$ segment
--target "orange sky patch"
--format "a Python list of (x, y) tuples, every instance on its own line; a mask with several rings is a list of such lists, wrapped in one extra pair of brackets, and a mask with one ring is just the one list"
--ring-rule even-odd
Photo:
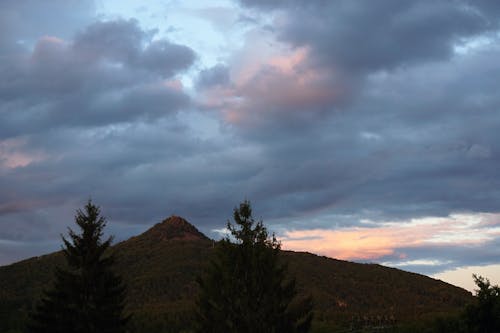
[(375, 260), (388, 255), (396, 255), (402, 258), (406, 257), (406, 253), (397, 253), (399, 248), (414, 247), (428, 245), (462, 245), (479, 244), (491, 240), (499, 235), (499, 230), (496, 226), (489, 228), (484, 228), (484, 222), (500, 221), (500, 214), (463, 214), (451, 215), (445, 218), (424, 218), (407, 221), (381, 223), (373, 228), (365, 227), (348, 228), (335, 230), (322, 229), (304, 230), (294, 230), (285, 232), (281, 241), (285, 249), (311, 252), (335, 258), (349, 260)]
[(282, 240), (283, 244), (283, 248), (316, 253), (335, 258), (350, 260), (358, 259), (365, 260), (375, 259), (394, 253), (394, 249), (403, 244), (407, 246), (418, 245), (421, 238), (402, 229), (368, 228), (355, 228), (344, 230), (324, 230), (320, 229), (308, 230), (299, 230), (287, 232)]

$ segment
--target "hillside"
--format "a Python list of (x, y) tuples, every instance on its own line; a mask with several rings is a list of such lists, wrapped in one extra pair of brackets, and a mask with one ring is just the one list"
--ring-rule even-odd
[[(283, 260), (288, 263), (290, 274), (296, 277), (300, 293), (312, 295), (315, 303), (315, 328), (319, 331), (321, 327), (332, 327), (347, 324), (354, 318), (384, 317), (393, 319), (400, 323), (419, 321), (436, 315), (456, 312), (473, 299), (470, 293), (462, 289), (428, 277), (374, 264), (361, 264), (327, 258), (307, 253), (283, 251)], [(201, 273), (211, 254), (214, 243), (185, 220), (176, 216), (172, 216), (140, 235), (114, 245), (111, 250), (117, 255), (117, 270), (123, 277), (129, 288), (127, 306), (127, 311), (134, 313), (134, 332), (179, 332), (190, 327), (197, 290), (195, 279)], [(50, 285), (54, 266), (64, 262), (60, 252), (32, 258), (7, 266), (0, 267), (0, 332), (8, 332), (10, 328), (20, 327), (25, 320), (26, 312), (40, 294), (42, 289)]]

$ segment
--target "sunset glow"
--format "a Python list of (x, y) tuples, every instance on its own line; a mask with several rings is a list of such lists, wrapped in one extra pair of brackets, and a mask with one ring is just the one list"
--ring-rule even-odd
[(364, 227), (346, 228), (334, 230), (321, 229), (303, 230), (295, 230), (286, 232), (282, 238), (283, 248), (322, 254), (330, 257), (347, 260), (379, 261), (388, 256), (393, 256), (403, 261), (409, 256), (401, 249), (424, 247), (429, 245), (438, 246), (474, 246), (484, 244), (497, 238), (500, 234), (500, 228), (496, 227), (500, 219), (500, 214), (461, 214), (459, 215), (452, 215), (447, 218), (430, 218), (414, 219), (410, 221), (390, 222), (376, 224), (372, 222), (370, 227)]

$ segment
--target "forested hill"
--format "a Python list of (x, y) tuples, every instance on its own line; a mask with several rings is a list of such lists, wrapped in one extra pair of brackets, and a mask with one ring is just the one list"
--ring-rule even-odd
[[(361, 264), (332, 259), (302, 252), (282, 251), (282, 259), (288, 263), (290, 275), (295, 277), (301, 294), (313, 296), (315, 314), (313, 327), (317, 332), (357, 320), (376, 318), (400, 323), (424, 320), (442, 314), (457, 312), (474, 299), (470, 293), (458, 287), (424, 276), (374, 264)], [(197, 291), (196, 279), (211, 256), (215, 242), (204, 235), (185, 220), (177, 216), (172, 216), (142, 234), (117, 244), (111, 248), (117, 257), (116, 269), (123, 277), (128, 286), (127, 312), (133, 312), (133, 332), (188, 332), (192, 321)], [(17, 332), (14, 328), (22, 327), (27, 311), (46, 286), (50, 285), (54, 266), (64, 264), (61, 252), (32, 258), (11, 265), (0, 267), (0, 332)]]

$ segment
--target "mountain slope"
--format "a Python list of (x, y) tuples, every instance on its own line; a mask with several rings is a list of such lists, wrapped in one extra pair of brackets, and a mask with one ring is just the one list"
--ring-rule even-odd
[[(333, 327), (340, 323), (347, 323), (354, 317), (380, 317), (393, 318), (400, 322), (415, 321), (441, 313), (454, 313), (473, 300), (470, 293), (460, 288), (420, 275), (372, 264), (360, 264), (322, 257), (307, 253), (284, 251), (282, 258), (288, 265), (291, 276), (296, 277), (300, 294), (312, 294), (315, 305), (315, 327)], [(212, 252), (214, 242), (200, 232), (196, 228), (180, 217), (172, 216), (140, 235), (115, 245), (111, 248), (117, 257), (116, 269), (123, 277), (128, 286), (127, 311), (134, 313), (134, 332), (179, 332), (190, 327), (193, 318), (194, 302), (197, 293), (196, 276), (200, 275)], [(40, 294), (42, 289), (50, 285), (53, 267), (64, 264), (61, 252), (33, 258), (0, 268), (0, 332), (4, 332), (13, 327), (19, 327), (25, 319), (25, 314)]]

